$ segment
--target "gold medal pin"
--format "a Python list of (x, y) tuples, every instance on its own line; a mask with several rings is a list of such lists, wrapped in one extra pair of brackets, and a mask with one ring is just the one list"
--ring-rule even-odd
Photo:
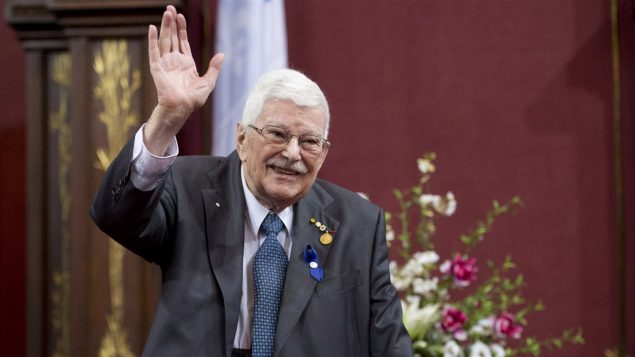
[(319, 239), (321, 244), (325, 245), (329, 245), (333, 242), (333, 238), (332, 233), (335, 233), (335, 231), (329, 231), (325, 225), (314, 218), (312, 218), (308, 221), (317, 228), (318, 228), (321, 233), (322, 231), (322, 234)]

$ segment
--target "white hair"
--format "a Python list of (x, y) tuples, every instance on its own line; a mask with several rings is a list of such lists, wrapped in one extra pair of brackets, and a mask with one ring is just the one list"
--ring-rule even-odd
[(317, 84), (300, 72), (292, 69), (276, 69), (268, 72), (261, 76), (252, 89), (246, 101), (241, 121), (245, 125), (254, 124), (262, 112), (264, 105), (270, 100), (290, 100), (296, 105), (303, 107), (323, 109), (324, 114), (325, 124), (323, 136), (326, 140), (328, 136), (330, 117), (328, 103), (324, 94)]

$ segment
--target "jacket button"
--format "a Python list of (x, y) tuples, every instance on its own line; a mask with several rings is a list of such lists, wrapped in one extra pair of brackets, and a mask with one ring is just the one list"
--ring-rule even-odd
[(112, 188), (111, 192), (114, 198), (116, 199), (119, 195), (121, 191), (121, 187), (117, 186), (116, 186)]

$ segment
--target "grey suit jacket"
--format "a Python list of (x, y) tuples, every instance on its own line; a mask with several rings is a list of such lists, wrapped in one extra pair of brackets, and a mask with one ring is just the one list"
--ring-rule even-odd
[[(228, 158), (196, 157), (179, 157), (157, 188), (148, 192), (138, 191), (129, 181), (132, 141), (126, 145), (108, 170), (94, 199), (91, 216), (103, 231), (133, 252), (162, 268), (162, 290), (154, 321), (144, 349), (144, 356), (230, 356), (238, 320), (241, 297), (245, 202), (240, 176), (240, 161), (235, 151)], [(293, 226), (293, 242), (277, 328), (275, 356), (412, 356), (411, 341), (403, 325), (398, 293), (390, 282), (383, 211), (354, 193), (319, 179), (307, 195), (296, 204)], [(324, 279), (319, 283), (310, 276), (309, 268), (303, 258), (304, 249), (309, 244), (317, 251), (319, 262), (324, 269)], [(319, 240), (321, 232), (308, 221), (314, 217), (335, 232), (332, 244), (323, 246)]]

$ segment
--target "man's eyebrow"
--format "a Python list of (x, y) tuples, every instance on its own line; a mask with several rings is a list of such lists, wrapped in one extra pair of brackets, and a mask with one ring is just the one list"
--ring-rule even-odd
[(262, 127), (267, 126), (273, 126), (286, 130), (292, 134), (292, 135), (296, 135), (297, 134), (301, 136), (305, 136), (309, 135), (314, 136), (323, 137), (322, 133), (318, 133), (319, 129), (314, 132), (311, 129), (309, 132), (301, 133), (296, 133), (292, 131), (294, 130), (289, 129), (286, 125), (279, 122), (275, 122), (267, 123), (262, 123)]

